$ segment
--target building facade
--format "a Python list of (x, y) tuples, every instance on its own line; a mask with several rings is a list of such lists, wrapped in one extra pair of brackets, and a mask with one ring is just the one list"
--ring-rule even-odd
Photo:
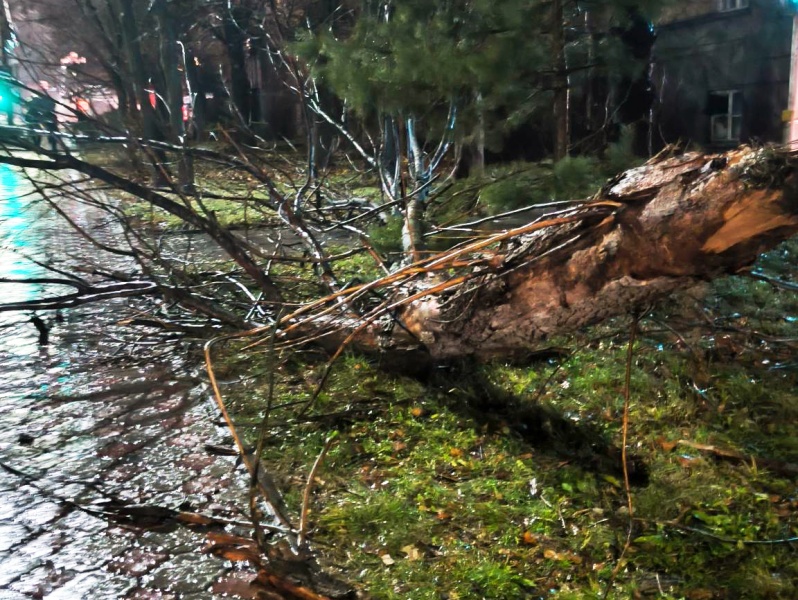
[(657, 26), (657, 39), (653, 49), (652, 80), (656, 96), (652, 114), (653, 134), (659, 145), (676, 142), (691, 143), (709, 150), (720, 150), (744, 143), (785, 142), (790, 140), (794, 101), (791, 83), (793, 70), (795, 5), (789, 0), (687, 0), (674, 3), (665, 13)]

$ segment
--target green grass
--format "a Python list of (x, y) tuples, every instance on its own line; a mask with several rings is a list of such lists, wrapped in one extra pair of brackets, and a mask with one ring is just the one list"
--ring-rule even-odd
[[(320, 470), (311, 506), (311, 541), (324, 562), (373, 598), (397, 599), (480, 598), (600, 598), (611, 585), (607, 598), (795, 598), (798, 562), (794, 546), (777, 541), (798, 535), (798, 504), (793, 474), (778, 469), (798, 461), (794, 425), (798, 420), (794, 349), (781, 343), (762, 344), (756, 331), (786, 331), (780, 310), (793, 306), (794, 295), (746, 279), (718, 283), (695, 309), (712, 318), (733, 309), (738, 330), (709, 328), (686, 309), (679, 322), (672, 307), (643, 319), (632, 375), (628, 449), (632, 467), (632, 543), (614, 582), (610, 584), (630, 527), (620, 456), (627, 321), (620, 320), (555, 343), (575, 349), (574, 354), (519, 366), (500, 362), (444, 368), (425, 381), (388, 375), (360, 356), (340, 360), (307, 420), (294, 417), (315, 390), (325, 363), (309, 357), (282, 358), (271, 368), (266, 354), (226, 353), (233, 372), (243, 364), (255, 378), (242, 397), (230, 401), (242, 415), (262, 415), (264, 394), (258, 391), (272, 369), (277, 379), (276, 402), (287, 405), (273, 411), (265, 459), (279, 476), (295, 516), (305, 477), (331, 429), (342, 434)], [(744, 457), (739, 459), (712, 451), (708, 446)]]
[[(722, 280), (654, 310), (642, 320), (632, 371), (628, 442), (633, 518), (629, 515), (621, 458), (624, 379), (629, 320), (620, 319), (550, 343), (566, 350), (539, 361), (449, 365), (421, 380), (389, 374), (362, 356), (345, 356), (336, 363), (320, 395), (311, 403), (327, 367), (319, 353), (294, 350), (275, 357), (266, 345), (245, 349), (246, 342), (231, 342), (216, 349), (216, 376), (240, 382), (223, 388), (239, 430), (253, 443), (267, 411), (265, 458), (297, 523), (305, 478), (332, 430), (340, 434), (318, 473), (311, 504), (309, 537), (322, 562), (375, 600), (557, 598), (783, 599), (798, 598), (798, 558), (794, 545), (779, 541), (798, 536), (798, 494), (791, 465), (798, 464), (796, 325), (798, 294), (739, 276)], [(310, 265), (276, 264), (271, 273), (294, 303), (319, 295)], [(472, 182), (463, 182), (433, 202), (431, 211), (445, 222), (479, 205)], [(591, 165), (575, 163), (558, 168), (536, 166), (563, 180), (545, 183), (546, 194), (571, 194), (567, 183), (592, 177)], [(759, 264), (770, 273), (795, 280), (795, 241), (764, 255)], [(377, 271), (364, 253), (336, 265), (342, 281), (375, 277)], [(337, 173), (330, 184), (366, 196), (376, 189)], [(395, 223), (374, 238), (381, 250), (390, 250), (398, 229)], [(248, 181), (236, 181), (226, 187), (240, 196), (257, 193)], [(241, 203), (229, 211), (217, 206), (219, 217), (234, 223)], [(622, 554), (631, 527), (631, 546)], [(516, 192), (503, 190), (508, 203)]]
[[(266, 184), (244, 171), (227, 167), (219, 168), (216, 164), (197, 159), (194, 165), (197, 196), (182, 196), (170, 190), (158, 190), (170, 199), (187, 206), (202, 216), (211, 215), (224, 226), (234, 229), (268, 227), (282, 223), (272, 207), (277, 202), (270, 195)], [(283, 194), (291, 203), (306, 181), (306, 158), (294, 149), (279, 144), (276, 148), (259, 150), (254, 164), (260, 167), (273, 184), (278, 194)], [(322, 195), (330, 202), (345, 202), (353, 198), (377, 202), (381, 201), (381, 191), (375, 178), (367, 173), (354, 173), (348, 168), (332, 168), (321, 175)], [(165, 231), (184, 230), (191, 227), (179, 218), (142, 200), (128, 195), (118, 194), (122, 200), (125, 213), (138, 224)], [(86, 146), (81, 149), (82, 158), (94, 164), (123, 174), (145, 184), (152, 179), (151, 169), (143, 167), (139, 173), (132, 170), (130, 157), (123, 149), (107, 146), (98, 147)], [(238, 156), (238, 149), (205, 142), (203, 146)], [(330, 220), (351, 217), (344, 211), (340, 215), (333, 211), (325, 216)]]

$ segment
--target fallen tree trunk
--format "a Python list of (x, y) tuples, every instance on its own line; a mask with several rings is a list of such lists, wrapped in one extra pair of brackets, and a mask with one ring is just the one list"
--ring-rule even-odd
[[(420, 262), (375, 282), (311, 305), (283, 319), (286, 337), (304, 336), (334, 348), (351, 345), (367, 351), (391, 352), (442, 359), (470, 355), (485, 357), (514, 354), (539, 347), (551, 335), (564, 333), (645, 307), (675, 291), (749, 267), (761, 253), (798, 232), (798, 156), (782, 149), (743, 147), (725, 154), (709, 155), (694, 153), (671, 157), (656, 157), (643, 166), (623, 173), (610, 182), (590, 200), (542, 218), (523, 227), (500, 233)], [(389, 291), (388, 299), (366, 314), (357, 316), (343, 311), (340, 306), (352, 306), (379, 288)]]

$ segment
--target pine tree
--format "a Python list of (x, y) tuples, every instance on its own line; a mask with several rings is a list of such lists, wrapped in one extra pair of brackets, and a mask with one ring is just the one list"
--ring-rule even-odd
[[(645, 57), (637, 59), (626, 50), (621, 34), (637, 21), (645, 22), (660, 2), (545, 0), (366, 0), (360, 5), (354, 26), (344, 31), (329, 28), (305, 39), (294, 49), (305, 59), (319, 83), (331, 87), (364, 122), (380, 129), (380, 165), (386, 193), (393, 199), (402, 200), (406, 210), (420, 216), (436, 168), (440, 165), (440, 151), (454, 139), (474, 145), (476, 157), (483, 153), (482, 144), (500, 150), (505, 134), (523, 124), (539, 128), (556, 158), (564, 157), (570, 148), (569, 130), (573, 85), (580, 85), (580, 104), (587, 113), (595, 104), (607, 104), (605, 96), (632, 74), (644, 73)], [(587, 115), (579, 117), (579, 132), (589, 131), (597, 119), (607, 125), (609, 116)], [(420, 243), (418, 225), (408, 222), (407, 250)], [(602, 88), (585, 100), (585, 87)]]

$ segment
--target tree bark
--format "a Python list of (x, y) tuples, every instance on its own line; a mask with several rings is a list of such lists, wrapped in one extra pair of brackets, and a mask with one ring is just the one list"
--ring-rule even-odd
[(252, 112), (250, 93), (250, 85), (246, 70), (246, 45), (247, 33), (245, 28), (250, 18), (251, 12), (238, 4), (222, 12), (222, 23), (221, 28), (222, 38), (228, 53), (230, 75), (231, 99), (233, 112), (238, 114), (242, 125), (249, 126)]
[[(181, 59), (182, 54), (178, 39), (176, 19), (175, 15), (170, 13), (166, 2), (160, 1), (152, 3), (152, 10), (159, 28), (160, 60), (160, 67), (164, 81), (165, 99), (168, 110), (168, 133), (169, 141), (176, 145), (188, 145), (183, 118), (183, 89), (181, 71), (181, 62), (184, 72), (187, 66)], [(179, 189), (184, 192), (193, 192), (195, 188), (193, 159), (189, 153), (183, 153), (180, 157), (178, 165), (178, 175)]]
[(554, 59), (554, 68), (555, 72), (554, 81), (553, 113), (555, 129), (554, 142), (554, 160), (560, 160), (567, 156), (569, 144), (569, 115), (568, 104), (569, 86), (566, 59), (566, 45), (563, 6), (563, 0), (553, 0), (552, 11), (552, 48)]
[(484, 358), (522, 353), (539, 347), (547, 338), (637, 310), (697, 282), (739, 272), (752, 264), (759, 254), (798, 232), (798, 156), (782, 150), (742, 148), (725, 154), (705, 155), (696, 153), (673, 157), (656, 157), (643, 166), (620, 174), (589, 200), (521, 227), (431, 258), (384, 278), (381, 282), (351, 292), (350, 303), (379, 287), (390, 290), (390, 299), (364, 317), (329, 317), (329, 304), (292, 319), (286, 331), (325, 332), (325, 341), (333, 349), (345, 341), (361, 350), (442, 359), (471, 355)]
[[(136, 106), (141, 119), (142, 135), (145, 139), (154, 140), (163, 139), (158, 126), (155, 108), (151, 105), (148, 90), (150, 85), (145, 69), (146, 64), (142, 50), (142, 35), (136, 16), (133, 0), (121, 0), (121, 9), (122, 37), (128, 72), (133, 83)], [(166, 186), (169, 182), (165, 172), (166, 159), (162, 152), (156, 150), (154, 153), (158, 163), (153, 166), (152, 174), (153, 184), (157, 187)]]

